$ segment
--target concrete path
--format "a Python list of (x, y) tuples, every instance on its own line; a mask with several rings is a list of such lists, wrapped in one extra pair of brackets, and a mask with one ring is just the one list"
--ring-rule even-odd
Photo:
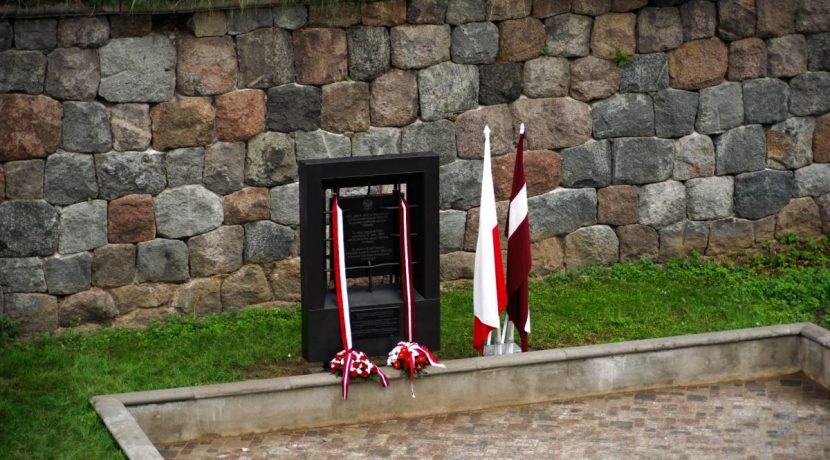
[[(651, 392), (625, 393), (593, 398), (415, 419), (317, 429), (214, 439), (157, 446), (166, 459), (249, 459), (306, 458), (310, 459), (377, 458), (423, 459), (428, 458), (663, 458), (717, 459), (732, 458), (830, 459), (830, 393), (799, 374), (769, 380), (723, 383), (715, 385), (674, 388)], [(418, 395), (428, 404), (429, 395)]]

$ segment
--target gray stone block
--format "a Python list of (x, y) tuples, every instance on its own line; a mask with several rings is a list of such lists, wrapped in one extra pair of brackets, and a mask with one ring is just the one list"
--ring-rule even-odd
[(830, 112), (830, 72), (808, 72), (790, 79), (790, 112), (798, 116), (815, 115), (819, 115), (823, 113)]
[(751, 219), (759, 219), (776, 213), (788, 204), (793, 195), (794, 181), (792, 172), (784, 171), (765, 170), (737, 175), (734, 180), (734, 211), (736, 216)]
[(105, 44), (110, 39), (110, 29), (108, 19), (104, 16), (93, 16), (91, 17), (77, 17), (61, 18), (58, 24), (57, 31), (57, 46), (64, 48), (68, 47), (93, 48), (97, 48)]
[(0, 92), (4, 93), (11, 92), (22, 92), (30, 94), (39, 94), (43, 91), (48, 59), (39, 51), (28, 51), (8, 50), (0, 52)]
[(566, 57), (580, 57), (587, 56), (590, 52), (590, 43), (593, 18), (586, 16), (566, 13), (564, 14), (556, 15), (545, 20), (544, 24), (547, 34), (546, 47), (550, 55)]
[(464, 244), (464, 238), (466, 226), (466, 213), (462, 211), (452, 210), (441, 210), (439, 213), (439, 225), (440, 231), (439, 240), (440, 250), (442, 254), (463, 249)]
[(707, 222), (682, 221), (659, 229), (660, 249), (660, 257), (664, 260), (684, 257), (695, 251), (701, 253), (707, 248), (709, 233), (709, 226)]
[(694, 126), (698, 108), (699, 94), (695, 92), (677, 90), (669, 88), (657, 92), (653, 97), (655, 117), (655, 132), (658, 137), (670, 138), (684, 136), (690, 134), (694, 131)]
[(493, 105), (511, 102), (519, 98), (523, 90), (523, 63), (496, 63), (498, 64), (484, 65), (479, 67), (480, 78), (479, 99), (479, 103), (483, 105)]
[(439, 171), (439, 186), (440, 208), (445, 209), (451, 208), (465, 210), (479, 205), (480, 197), (482, 170), (482, 161), (476, 160), (457, 160), (451, 163), (440, 166)]
[(233, 11), (228, 16), (228, 33), (232, 35), (244, 34), (253, 30), (262, 28), (271, 27), (273, 24), (273, 12), (271, 8), (245, 8)]
[(746, 80), (742, 82), (743, 90), (744, 122), (750, 124), (767, 124), (780, 122), (788, 117), (788, 106), (790, 91), (789, 85), (781, 80), (769, 78), (761, 78), (763, 79)]
[(123, 286), (132, 283), (135, 277), (136, 271), (136, 246), (132, 244), (109, 244), (98, 248), (93, 252), (92, 269), (92, 285), (107, 288)]
[(267, 95), (267, 128), (271, 131), (291, 132), (296, 130), (313, 131), (320, 128), (322, 99), (320, 88), (312, 86), (304, 86), (291, 83), (269, 89)]
[(532, 241), (539, 241), (553, 236), (566, 234), (584, 226), (595, 225), (597, 221), (597, 197), (596, 190), (592, 188), (574, 189), (557, 188), (549, 192), (529, 198), (528, 202), (529, 214), (534, 217), (530, 219), (530, 232)]
[(676, 48), (683, 43), (683, 33), (680, 13), (677, 8), (658, 8), (648, 7), (640, 10), (637, 17), (637, 52), (642, 53), (652, 53)]
[(178, 282), (185, 281), (189, 278), (188, 259), (188, 246), (181, 240), (155, 239), (153, 240), (139, 243), (137, 249), (137, 262), (138, 280), (142, 282), (146, 281), (159, 282)]
[(111, 152), (95, 155), (95, 165), (100, 187), (99, 192), (100, 197), (109, 200), (131, 194), (145, 194), (156, 195), (166, 187), (166, 178), (164, 172), (164, 159), (162, 153), (137, 152)]
[(91, 272), (92, 256), (88, 251), (70, 255), (58, 255), (44, 260), (44, 270), (49, 294), (56, 295), (67, 295), (82, 291), (90, 288), (91, 284)]
[(46, 292), (47, 286), (44, 273), (43, 264), (40, 258), (34, 257), (28, 257), (26, 258), (0, 258), (0, 292), (15, 293), (42, 292)]
[(390, 46), (388, 30), (384, 27), (360, 27), (349, 28), (347, 35), (348, 49), (348, 60), (349, 74), (352, 79), (362, 81), (370, 81), (385, 73), (390, 68)]
[(293, 228), (297, 228), (300, 222), (299, 207), (299, 183), (296, 182), (286, 185), (275, 187), (270, 190), (270, 216), (272, 220), (280, 224), (289, 226)]
[(686, 182), (687, 210), (688, 218), (695, 220), (708, 220), (728, 217), (732, 214), (734, 185), (732, 177), (707, 177), (690, 179)]
[(622, 67), (621, 81), (620, 86), (620, 92), (652, 92), (662, 90), (669, 87), (668, 63), (665, 53), (652, 53), (650, 54), (639, 54), (634, 56), (633, 62)]
[(713, 176), (715, 172), (715, 151), (713, 142), (708, 136), (695, 133), (689, 135), (679, 139), (675, 143), (675, 157), (674, 170), (672, 178), (675, 180), (683, 181), (697, 177)]
[(613, 183), (618, 184), (643, 184), (664, 181), (671, 178), (675, 159), (675, 149), (674, 144), (671, 140), (652, 138), (621, 138), (612, 140), (614, 164)]
[(403, 25), (392, 28), (390, 33), (391, 53), (391, 62), (394, 67), (402, 69), (419, 69), (435, 65), (450, 59), (451, 35), (450, 25)]
[(57, 321), (60, 326), (67, 327), (73, 327), (88, 323), (105, 323), (109, 322), (118, 316), (119, 312), (115, 305), (111, 294), (105, 291), (98, 289), (91, 289), (68, 297), (61, 302), (60, 308), (57, 312)]
[(706, 254), (713, 255), (724, 254), (738, 248), (750, 247), (754, 242), (754, 226), (752, 221), (731, 217), (715, 221), (710, 223), (709, 242)]
[(107, 202), (103, 200), (93, 200), (75, 204), (65, 207), (61, 211), (59, 244), (58, 249), (61, 254), (67, 254), (90, 250), (107, 244)]
[(455, 161), (457, 155), (456, 148), (456, 132), (453, 123), (448, 120), (440, 120), (433, 122), (417, 122), (405, 127), (401, 131), (401, 153), (410, 153), (432, 151), (438, 153), (440, 164), (445, 165)]
[(486, 20), (486, 8), (487, 0), (449, 0), (446, 12), (446, 23), (454, 25), (458, 25), (470, 22), (478, 22)]
[(763, 170), (766, 165), (766, 137), (761, 125), (748, 125), (729, 130), (717, 138), (715, 142), (716, 152), (716, 174), (721, 175)]
[(449, 62), (444, 62), (418, 72), (418, 82), (421, 113), (421, 118), (425, 121), (433, 121), (455, 113), (462, 112), (475, 108), (478, 104), (479, 83), (478, 70), (476, 66), (457, 64)]
[(535, 98), (558, 97), (567, 96), (570, 84), (570, 66), (567, 59), (552, 57), (540, 57), (526, 62), (524, 66), (523, 83), (524, 92), (528, 97)]
[(352, 139), (352, 156), (369, 156), (398, 153), (401, 151), (401, 130), (397, 128), (380, 128), (370, 127), (368, 131), (364, 132), (356, 133)]
[(57, 45), (57, 19), (18, 19), (14, 25), (14, 44), (17, 49), (25, 49), (48, 50), (54, 49)]
[(45, 93), (58, 99), (67, 100), (93, 100), (97, 95), (100, 79), (100, 69), (97, 51), (77, 48), (58, 48), (48, 55), (47, 62), (47, 71), (45, 83)]
[(623, 94), (618, 93), (604, 100), (593, 103), (591, 113), (593, 121), (593, 131), (595, 139), (604, 138), (630, 136), (654, 136), (654, 113), (652, 100), (650, 96), (645, 94), (635, 94), (631, 93)]
[(697, 120), (695, 124), (697, 132), (704, 134), (716, 134), (740, 126), (743, 122), (744, 110), (741, 84), (736, 82), (727, 82), (717, 86), (701, 89), (700, 94)]
[(773, 169), (797, 169), (812, 163), (813, 157), (812, 148), (815, 125), (815, 120), (810, 117), (793, 117), (770, 127), (766, 134), (767, 138), (767, 167)]
[(349, 138), (341, 134), (336, 134), (321, 130), (315, 130), (317, 131), (307, 132), (300, 131), (295, 133), (296, 153), (297, 160), (328, 158), (343, 158), (351, 156), (351, 142)]
[(681, 182), (670, 180), (663, 182), (648, 184), (640, 188), (639, 201), (639, 224), (648, 225), (658, 228), (673, 224), (684, 219), (686, 214), (686, 188)]
[(499, 34), (498, 27), (491, 22), (478, 22), (464, 24), (454, 28), (451, 37), (451, 55), (453, 62), (461, 64), (488, 64), (494, 62), (499, 50)]
[(612, 180), (612, 165), (611, 144), (607, 139), (598, 141), (591, 141), (580, 146), (565, 149), (560, 152), (562, 159), (562, 176), (561, 183), (563, 187), (578, 188), (586, 187), (599, 188), (604, 187), (610, 184)]
[(44, 190), (44, 161), (40, 159), (35, 159), (31, 160), (13, 161), (5, 164), (5, 191), (6, 199), (10, 200), (25, 199), (34, 200), (43, 198)]
[(803, 35), (793, 34), (780, 37), (776, 37), (766, 40), (768, 59), (768, 70), (767, 75), (771, 77), (779, 77), (783, 78), (796, 76), (807, 71), (808, 61), (808, 52), (807, 41)]
[(50, 256), (56, 252), (58, 239), (58, 211), (45, 201), (39, 200), (17, 200), (0, 203), (0, 257)]
[(809, 196), (817, 197), (830, 192), (830, 163), (816, 163), (796, 170), (794, 178), (795, 180), (795, 186), (794, 195), (798, 197)]
[(307, 7), (304, 5), (289, 5), (287, 6), (278, 6), (273, 8), (272, 12), (275, 26), (284, 29), (291, 30), (295, 30), (300, 28), (307, 23), (308, 15)]
[(273, 28), (262, 28), (237, 36), (236, 41), (239, 66), (239, 77), (238, 86), (248, 88), (268, 88), (293, 82), (295, 77), (291, 34), (284, 30)]
[(0, 51), (2, 51), (11, 48), (12, 46), (14, 34), (11, 21), (4, 20), (0, 22)]
[(289, 227), (277, 224), (270, 221), (259, 221), (245, 224), (245, 233), (244, 256), (245, 263), (267, 263), (277, 260), (281, 260), (289, 256), (295, 235), (295, 231)]
[(578, 229), (566, 236), (564, 240), (565, 252), (564, 260), (566, 267), (571, 268), (589, 265), (611, 265), (619, 259), (619, 239), (611, 227), (604, 225), (596, 225)]
[(83, 152), (105, 152), (111, 149), (112, 143), (109, 114), (103, 104), (96, 102), (76, 102), (68, 101), (63, 104), (62, 147), (68, 151)]
[(165, 190), (153, 199), (156, 218), (157, 231), (159, 235), (170, 238), (180, 238), (207, 232), (222, 224), (224, 217), (222, 198), (200, 185), (187, 185)]
[[(245, 182), (250, 185), (270, 186), (283, 184), (297, 179), (297, 167), (294, 141), (288, 134), (267, 132), (255, 137), (248, 142), (248, 150), (244, 168)], [(229, 165), (222, 170), (228, 170), (235, 165)], [(298, 132), (296, 138), (302, 138)], [(221, 162), (221, 157), (216, 159)]]
[(98, 95), (111, 102), (161, 102), (169, 100), (174, 96), (175, 83), (176, 50), (168, 38), (158, 33), (153, 33), (145, 36), (113, 39), (99, 50), (101, 69), (101, 82)]
[(691, 0), (679, 6), (684, 41), (689, 41), (707, 38), (714, 36), (717, 25), (717, 13), (716, 4), (708, 0)]
[(222, 226), (207, 233), (190, 238), (187, 243), (189, 251), (190, 273), (192, 277), (203, 277), (232, 272), (241, 267), (243, 258), (244, 234), (243, 226), (237, 225)]
[(202, 176), (204, 168), (205, 151), (202, 147), (179, 148), (165, 153), (165, 167), (167, 179), (167, 186), (172, 188), (183, 185), (198, 184), (202, 183)]
[(813, 34), (807, 36), (808, 56), (808, 70), (813, 71), (830, 70), (830, 32)]
[[(244, 142), (236, 142), (230, 143), (218, 142), (208, 147), (204, 156), (204, 168), (201, 182), (206, 188), (219, 195), (225, 195), (241, 189), (244, 185), (245, 161), (246, 155)], [(250, 141), (251, 146), (258, 146), (257, 137)]]

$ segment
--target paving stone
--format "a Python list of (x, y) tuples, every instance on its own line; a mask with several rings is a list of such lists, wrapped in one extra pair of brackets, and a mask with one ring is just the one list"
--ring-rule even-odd
[(148, 34), (152, 31), (152, 15), (147, 14), (145, 15), (113, 15), (109, 16), (110, 28), (110, 34), (111, 38), (119, 38), (144, 36)]
[(759, 219), (776, 213), (788, 203), (793, 194), (794, 184), (793, 173), (788, 171), (765, 170), (737, 175), (734, 180), (735, 189), (734, 194), (735, 199), (734, 208), (735, 216), (751, 219)]
[(722, 82), (727, 71), (728, 61), (726, 46), (717, 38), (690, 41), (669, 53), (669, 71), (671, 87), (678, 89), (696, 90), (716, 85)]
[(669, 84), (669, 80), (667, 58), (665, 54), (661, 53), (653, 53), (649, 54), (639, 54), (634, 56), (633, 62), (622, 67), (620, 90), (622, 92), (653, 92), (668, 88)]
[(525, 17), (521, 19), (512, 19), (501, 22), (498, 27), (500, 39), (499, 40), (499, 57), (502, 61), (513, 62), (521, 62), (536, 58), (540, 55), (545, 46), (547, 35), (543, 23), (537, 19), (530, 17)]
[(277, 224), (270, 221), (259, 221), (245, 224), (245, 233), (244, 258), (246, 263), (265, 263), (277, 260), (282, 260), (289, 256), (295, 235), (295, 231), (289, 227)]
[(725, 40), (735, 40), (745, 38), (755, 34), (756, 15), (755, 2), (752, 0), (722, 0), (718, 2), (718, 35)]
[(776, 216), (776, 224), (775, 237), (780, 240), (785, 235), (792, 234), (804, 239), (814, 239), (822, 236), (822, 225), (819, 208), (813, 198), (807, 197), (802, 198), (796, 198), (789, 202)]
[(187, 243), (189, 253), (190, 269), (190, 275), (194, 277), (203, 277), (236, 271), (242, 265), (243, 249), (245, 233), (241, 225), (230, 225), (220, 227), (207, 233), (190, 238)]
[(670, 138), (687, 135), (693, 132), (699, 101), (699, 93), (668, 88), (657, 92), (653, 96), (655, 127), (655, 132), (658, 137)]
[(597, 188), (604, 187), (610, 184), (612, 179), (612, 159), (610, 142), (606, 140), (592, 141), (576, 147), (561, 150), (562, 164), (562, 186), (576, 188), (588, 187)]
[(44, 270), (49, 295), (66, 295), (76, 293), (90, 288), (91, 284), (91, 271), (92, 255), (87, 252), (80, 252), (80, 253), (68, 255), (58, 255), (44, 259)]
[(105, 291), (98, 289), (93, 289), (75, 294), (64, 299), (60, 304), (59, 310), (57, 312), (57, 324), (63, 327), (71, 327), (89, 323), (93, 324), (100, 323), (106, 323), (114, 319), (118, 315), (118, 311), (115, 306), (111, 295)]
[(481, 186), (482, 162), (477, 160), (458, 160), (439, 167), (439, 198), (441, 210), (450, 208), (463, 210), (467, 210), (479, 204)]
[(570, 66), (570, 94), (575, 99), (586, 102), (596, 99), (604, 99), (616, 93), (620, 89), (621, 69), (612, 62), (592, 56), (588, 56), (573, 61)]
[(451, 55), (454, 62), (461, 64), (485, 64), (494, 62), (499, 50), (499, 29), (492, 22), (478, 22), (464, 24), (457, 27), (452, 31), (451, 42)]
[(487, 0), (449, 0), (445, 17), (446, 23), (454, 25), (458, 25), (470, 22), (480, 22), (485, 20), (487, 15), (486, 10)]
[(253, 221), (269, 219), (270, 215), (269, 200), (269, 190), (264, 187), (247, 187), (223, 197), (224, 209), (224, 221), (225, 225), (241, 224)]
[(659, 239), (657, 231), (653, 228), (649, 226), (635, 224), (622, 226), (615, 229), (619, 242), (620, 261), (625, 262), (631, 262), (638, 261), (644, 258), (653, 260), (658, 258), (659, 252)]
[(201, 316), (213, 313), (218, 313), (222, 311), (221, 296), (221, 281), (220, 277), (195, 279), (181, 286), (174, 295), (171, 304), (178, 311), (184, 314), (196, 315)]
[(128, 195), (111, 201), (108, 206), (108, 242), (113, 243), (131, 243), (152, 240), (156, 235), (155, 212), (151, 195)]
[(609, 226), (601, 225), (587, 227), (581, 228), (569, 234), (564, 238), (565, 254), (565, 266), (569, 269), (590, 265), (611, 265), (619, 259), (619, 242), (617, 236)]
[(361, 4), (353, 2), (337, 2), (339, 3), (319, 4), (318, 6), (310, 5), (309, 10), (309, 16), (307, 22), (307, 26), (320, 27), (331, 27), (346, 28), (361, 23)]
[(183, 241), (166, 239), (155, 239), (153, 240), (139, 243), (137, 249), (137, 262), (138, 280), (142, 282), (178, 282), (185, 281), (189, 278), (188, 259), (188, 247)]
[(593, 20), (591, 17), (567, 13), (556, 15), (545, 20), (545, 27), (547, 35), (545, 47), (550, 54), (555, 56), (570, 57), (581, 57), (588, 56), (590, 49), (591, 32), (593, 24)]
[(524, 68), (523, 88), (525, 93), (528, 97), (537, 98), (567, 96), (568, 92), (570, 76), (568, 59), (553, 57), (539, 57), (525, 63)]
[(375, 126), (390, 126), (397, 127), (405, 125), (417, 120), (419, 105), (417, 79), (415, 72), (404, 71), (397, 69), (393, 69), (380, 76), (371, 83), (370, 112), (371, 124)]
[(135, 150), (144, 150), (148, 148), (152, 137), (151, 130), (151, 120), (148, 105), (139, 103), (126, 103), (114, 105), (108, 108), (110, 117), (113, 145), (113, 149), (120, 151)]
[(11, 293), (46, 292), (47, 288), (42, 260), (37, 257), (26, 257), (24, 258), (0, 258), (0, 285), (5, 292)]
[(6, 163), (5, 168), (5, 190), (6, 198), (12, 200), (22, 199), (25, 200), (36, 200), (44, 198), (44, 160), (36, 159), (38, 160), (31, 160), (17, 161)]
[(44, 86), (44, 92), (53, 97), (64, 100), (91, 100), (96, 97), (100, 80), (100, 70), (97, 51), (75, 48), (59, 48), (50, 53), (47, 58), (46, 76)]
[(650, 96), (643, 94), (628, 93), (626, 94), (617, 94), (607, 99), (592, 104), (593, 131), (595, 138), (603, 138), (627, 136), (654, 136), (654, 113), (652, 100)]
[(689, 218), (695, 220), (708, 220), (728, 217), (732, 214), (734, 185), (732, 177), (707, 177), (690, 179), (686, 182), (687, 212)]
[(221, 298), (224, 311), (225, 310), (242, 308), (254, 304), (271, 300), (273, 297), (265, 274), (260, 266), (256, 265), (245, 265), (241, 269), (227, 277), (223, 282), (221, 288)]
[(597, 221), (597, 191), (591, 188), (575, 189), (558, 188), (554, 190), (528, 199), (529, 214), (533, 217), (530, 222), (531, 241), (537, 241), (554, 236), (566, 234), (584, 226), (596, 225)]
[(101, 48), (99, 54), (101, 69), (101, 81), (98, 94), (109, 102), (160, 102), (169, 100), (173, 97), (175, 84), (176, 50), (168, 38), (158, 33), (154, 33), (143, 37), (115, 38)]
[(121, 315), (137, 310), (154, 310), (169, 307), (175, 290), (175, 285), (167, 283), (143, 283), (135, 285), (127, 285), (110, 290), (115, 306)]
[(795, 20), (798, 3), (785, 0), (756, 0), (756, 35), (760, 37), (768, 37), (788, 35), (795, 31)]
[(767, 156), (767, 167), (774, 169), (797, 169), (812, 163), (812, 144), (815, 122), (813, 118), (807, 118), (793, 117), (770, 127), (766, 134)]
[[(344, 135), (331, 133), (321, 130), (306, 132), (299, 131), (295, 134), (296, 150), (296, 160), (327, 158), (342, 158), (351, 156), (351, 142), (349, 138)], [(288, 161), (287, 155), (284, 161)], [(286, 168), (291, 168), (287, 164)]]
[(200, 185), (186, 185), (166, 190), (154, 198), (154, 205), (157, 229), (159, 235), (171, 238), (177, 238), (195, 235), (209, 231), (221, 225), (224, 218), (222, 199)]
[(683, 221), (672, 225), (659, 229), (660, 245), (660, 258), (663, 260), (675, 259), (688, 256), (694, 251), (701, 253), (706, 249), (708, 243), (709, 233), (709, 224), (705, 222), (699, 222)]
[(321, 128), (327, 131), (338, 133), (367, 131), (370, 124), (370, 95), (368, 82), (343, 81), (330, 84), (322, 87)]
[(729, 80), (743, 80), (753, 78), (759, 78), (767, 76), (767, 47), (763, 40), (755, 37), (739, 40), (732, 42), (729, 46), (729, 55), (728, 76)]
[(824, 32), (830, 30), (830, 5), (821, 0), (804, 0), (798, 4), (801, 8), (801, 14), (795, 14), (796, 32)]
[(637, 52), (642, 53), (651, 53), (668, 50), (678, 47), (683, 43), (683, 33), (680, 14), (678, 8), (658, 8), (648, 7), (640, 10), (637, 17)]
[(817, 197), (825, 194), (830, 193), (830, 164), (825, 163), (823, 164), (812, 164), (796, 170), (794, 178), (795, 182), (794, 196), (800, 197), (807, 196)]
[(366, 3), (361, 5), (361, 24), (371, 26), (394, 26), (402, 24), (406, 21), (407, 7), (405, 0), (389, 0), (385, 1)]
[(401, 153), (410, 153), (431, 151), (439, 154), (439, 161), (441, 165), (446, 165), (456, 160), (456, 129), (452, 122), (445, 120), (439, 120), (434, 122), (417, 122), (405, 127), (401, 131)]
[(272, 188), (270, 191), (270, 219), (280, 224), (296, 228), (300, 225), (299, 204), (299, 183), (295, 182), (287, 185)]
[(57, 45), (57, 19), (20, 19), (15, 21), (14, 28), (14, 44), (17, 49), (28, 49), (49, 50), (54, 49)]
[(61, 18), (57, 26), (57, 46), (64, 48), (70, 47), (95, 48), (102, 46), (109, 40), (110, 31), (109, 24), (106, 17), (100, 16), (87, 17)]
[(474, 275), (473, 270), (475, 262), (475, 254), (471, 252), (460, 251), (456, 251), (440, 255), (440, 260), (439, 264), (440, 270), (440, 277), (441, 281), (450, 281), (460, 279), (472, 279)]
[(190, 29), (196, 37), (223, 36), (227, 34), (228, 30), (228, 22), (225, 10), (209, 10), (207, 11), (198, 11), (194, 13), (188, 23)]
[(763, 170), (766, 165), (766, 141), (763, 128), (759, 125), (748, 125), (729, 130), (717, 138), (715, 142), (716, 152), (716, 174), (721, 175)]
[[(525, 176), (528, 196), (535, 196), (552, 190), (559, 186), (562, 175), (562, 157), (556, 152), (548, 150), (530, 150), (524, 152), (524, 158)], [(515, 152), (510, 154), (493, 158), (491, 165), (493, 174), (494, 190), (497, 201), (506, 201), (510, 199), (513, 174), (516, 158)]]
[(93, 200), (64, 207), (61, 211), (59, 242), (58, 249), (61, 254), (67, 254), (90, 250), (107, 244), (107, 202), (103, 200)]
[(58, 240), (58, 211), (46, 202), (41, 200), (16, 200), (0, 203), (0, 257), (50, 256), (56, 252)]
[(730, 217), (725, 219), (715, 221), (710, 223), (709, 241), (706, 253), (708, 255), (717, 255), (729, 253), (739, 248), (744, 248), (751, 247), (754, 242), (754, 226), (752, 221)]
[(689, 135), (679, 139), (675, 143), (675, 152), (674, 169), (672, 179), (682, 181), (698, 177), (705, 177), (714, 175), (715, 171), (715, 151), (713, 142), (708, 136), (695, 133)]
[(787, 109), (790, 92), (789, 86), (783, 80), (764, 78), (763, 79), (747, 80), (742, 82), (744, 113), (744, 122), (754, 124), (767, 124), (780, 122), (787, 118), (789, 114)]
[(697, 120), (695, 124), (696, 131), (703, 134), (719, 134), (743, 124), (744, 113), (742, 89), (741, 84), (736, 82), (727, 82), (716, 86), (702, 89), (700, 93)]
[(294, 52), (294, 65), (296, 73), (296, 82), (301, 84), (320, 85), (343, 80), (348, 74), (348, 64), (347, 41), (346, 32), (340, 29), (307, 28), (296, 30), (292, 35), (292, 40)]
[(717, 25), (717, 12), (715, 3), (707, 0), (691, 0), (680, 5), (679, 9), (683, 31), (683, 37), (684, 41), (689, 41), (713, 37), (715, 33)]
[(60, 103), (46, 96), (32, 96), (13, 94), (0, 94), (0, 125), (5, 126), (0, 132), (0, 161), (8, 161), (44, 157), (58, 148), (60, 140), (62, 108)]
[(571, 11), (578, 14), (583, 14), (593, 16), (597, 16), (610, 11), (611, 1), (609, 0), (572, 0)]
[(165, 168), (168, 187), (177, 187), (181, 185), (198, 184), (202, 183), (202, 175), (204, 168), (204, 160), (205, 152), (203, 147), (192, 147), (173, 150), (166, 152), (165, 157)]
[(269, 131), (275, 131), (288, 132), (297, 130), (310, 131), (319, 129), (322, 98), (320, 89), (312, 86), (305, 86), (293, 84), (289, 84), (269, 89), (267, 95), (267, 127)]
[(454, 251), (461, 250), (464, 245), (464, 240), (466, 221), (466, 213), (462, 211), (452, 210), (441, 210), (439, 213), (439, 230), (440, 228), (439, 242), (440, 250), (442, 254)]
[(229, 34), (233, 35), (244, 34), (259, 29), (271, 27), (273, 23), (273, 14), (271, 8), (242, 8), (244, 9), (234, 10), (228, 17), (227, 26)]
[(619, 50), (627, 54), (632, 55), (636, 53), (636, 37), (635, 33), (636, 25), (636, 15), (631, 13), (608, 13), (594, 18), (591, 40), (591, 54), (599, 58), (611, 60), (615, 60), (615, 51)]
[(421, 119), (425, 121), (433, 121), (458, 112), (462, 112), (476, 107), (479, 92), (478, 69), (474, 66), (444, 62), (417, 72), (421, 114)]
[(185, 36), (178, 42), (178, 60), (176, 68), (177, 76), (177, 89), (179, 93), (190, 96), (205, 96), (222, 94), (233, 90), (236, 85), (238, 69), (236, 52), (233, 39), (229, 36), (196, 38)]
[(788, 35), (781, 37), (771, 38), (766, 41), (768, 56), (768, 75), (771, 77), (792, 77), (798, 75), (807, 71), (808, 58), (807, 55), (807, 41), (803, 35)]
[(811, 34), (807, 36), (808, 56), (808, 69), (812, 71), (825, 70), (830, 70), (830, 33)]
[(136, 271), (136, 249), (135, 245), (129, 244), (109, 244), (95, 249), (93, 253), (92, 266), (92, 286), (108, 288), (122, 286), (132, 283), (135, 277)]
[(513, 121), (510, 110), (506, 104), (487, 106), (465, 112), (456, 119), (455, 126), (455, 138), (459, 158), (472, 159), (483, 159), (483, 145), (484, 139), (483, 130), (485, 125), (489, 126), (491, 130), (490, 138), (492, 156), (498, 156), (513, 151), (514, 145)]
[(210, 98), (198, 97), (181, 97), (176, 100), (156, 105), (151, 111), (153, 131), (153, 148), (162, 151), (172, 148), (196, 146), (209, 144), (215, 139), (215, 114)]
[(371, 156), (387, 154), (400, 153), (401, 137), (401, 130), (396, 128), (378, 128), (370, 127), (367, 132), (356, 133), (352, 139), (352, 156)]
[(639, 224), (648, 225), (658, 228), (666, 226), (684, 220), (686, 213), (686, 190), (683, 184), (677, 181), (669, 180), (663, 182), (647, 184), (640, 188), (639, 199)]
[(598, 202), (597, 213), (598, 224), (621, 225), (636, 224), (639, 220), (639, 187), (628, 185), (615, 185), (597, 189), (597, 198)]
[(96, 102), (81, 102), (67, 101), (63, 105), (62, 147), (67, 150), (78, 152), (104, 152), (111, 149), (112, 143), (109, 115), (103, 104)]
[[(209, 146), (205, 153), (203, 176), (201, 182), (206, 188), (219, 195), (225, 195), (237, 191), (243, 187), (246, 179), (245, 172), (246, 157), (245, 146), (243, 142), (229, 143), (219, 142)], [(257, 152), (264, 152), (259, 141), (261, 137), (257, 136), (249, 144), (249, 149), (253, 149)], [(249, 161), (255, 161), (261, 157), (254, 154), (249, 156)]]
[(585, 103), (568, 98), (545, 98), (543, 99), (522, 99), (515, 102), (510, 106), (515, 119), (525, 120), (527, 129), (526, 142), (526, 148), (532, 150), (565, 148), (583, 144), (590, 138), (592, 125), (590, 107)]
[[(355, 27), (348, 30), (349, 74), (353, 80), (370, 81), (384, 74), (390, 67), (390, 44), (389, 33), (385, 27)], [(370, 3), (369, 5), (374, 5), (379, 3)]]
[(391, 62), (394, 67), (402, 69), (419, 69), (429, 67), (450, 59), (451, 37), (449, 25), (404, 25), (392, 28), (390, 33), (391, 51)]
[(490, 65), (483, 65), (479, 67), (480, 78), (479, 103), (483, 105), (491, 105), (511, 102), (519, 98), (523, 90), (523, 63), (498, 63)]
[[(292, 50), (297, 48), (297, 42), (292, 49), (292, 36), (284, 30), (273, 28), (262, 28), (237, 36), (236, 41), (239, 70), (239, 86), (247, 88), (267, 88), (294, 82), (295, 70), (292, 61), (298, 60)], [(297, 76), (299, 80), (301, 69), (297, 68)], [(320, 46), (325, 46), (329, 43), (321, 43)], [(343, 47), (345, 47), (345, 36), (344, 40)], [(295, 35), (294, 40), (298, 41)]]
[(790, 80), (790, 112), (795, 115), (799, 116), (814, 115), (819, 115), (830, 111), (830, 72), (807, 72)]
[(164, 161), (163, 154), (147, 152), (111, 152), (95, 155), (95, 164), (99, 187), (99, 197), (110, 200), (129, 194), (147, 194), (154, 195), (164, 190), (166, 183), (164, 171)]
[(40, 94), (43, 90), (47, 67), (47, 59), (40, 51), (29, 51), (7, 50), (0, 53), (0, 91), (5, 92), (19, 91), (31, 94)]

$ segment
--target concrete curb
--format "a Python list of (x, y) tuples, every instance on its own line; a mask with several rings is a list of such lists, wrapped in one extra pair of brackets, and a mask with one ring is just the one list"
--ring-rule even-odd
[(326, 373), (223, 384), (98, 396), (92, 399), (93, 404), (129, 458), (160, 458), (147, 455), (149, 442), (176, 442), (211, 435), (227, 435), (375, 421), (499, 407), (619, 392), (729, 380), (762, 378), (801, 371), (825, 387), (830, 387), (830, 332), (809, 322), (785, 325), (532, 352), (523, 354), (447, 361), (447, 368), (431, 370), (429, 377), (413, 383), (417, 398), (410, 397), (410, 385), (398, 376), (391, 376), (390, 388), (380, 389), (374, 384), (356, 384), (351, 388), (349, 401), (340, 401), (339, 380)]

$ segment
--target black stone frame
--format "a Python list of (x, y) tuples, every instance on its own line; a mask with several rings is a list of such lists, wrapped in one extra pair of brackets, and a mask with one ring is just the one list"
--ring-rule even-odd
[[(440, 347), (439, 231), (438, 208), (439, 194), (438, 155), (433, 152), (385, 155), (337, 159), (299, 160), (299, 192), (301, 247), (302, 355), (308, 361), (326, 361), (342, 348), (336, 299), (333, 288), (328, 285), (326, 244), (328, 238), (326, 227), (329, 221), (327, 191), (348, 187), (361, 187), (390, 184), (406, 184), (406, 197), (411, 206), (410, 215), (412, 237), (413, 281), (416, 292), (416, 341), (435, 351)], [(404, 316), (399, 284), (375, 286), (371, 291), (364, 287), (349, 288), (352, 321), (360, 314), (384, 311)], [(398, 334), (381, 337), (360, 337), (353, 335), (353, 348), (373, 356), (386, 355), (403, 337), (402, 324)]]

